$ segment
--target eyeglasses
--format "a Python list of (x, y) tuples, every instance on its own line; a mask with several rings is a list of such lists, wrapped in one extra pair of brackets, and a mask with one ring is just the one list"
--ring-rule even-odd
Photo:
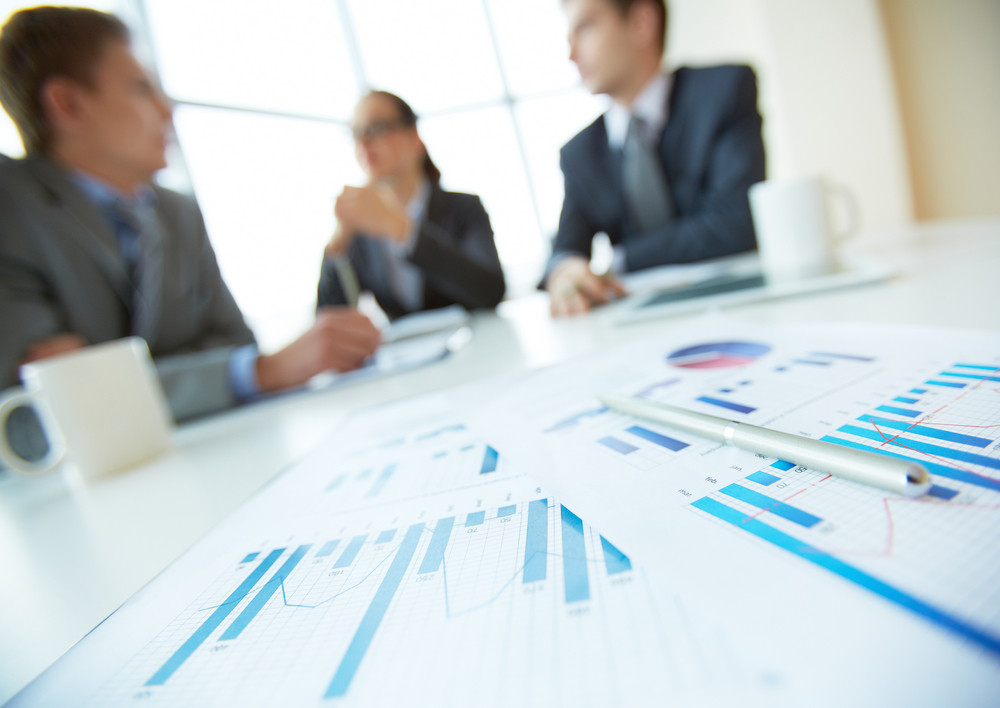
[(402, 119), (396, 119), (388, 121), (374, 121), (366, 126), (356, 126), (352, 127), (352, 134), (355, 142), (360, 142), (367, 139), (369, 140), (381, 137), (388, 133), (408, 126), (408, 123)]

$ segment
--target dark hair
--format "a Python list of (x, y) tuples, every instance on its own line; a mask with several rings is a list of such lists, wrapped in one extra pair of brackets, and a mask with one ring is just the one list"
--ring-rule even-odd
[(660, 49), (661, 55), (665, 49), (667, 26), (668, 28), (668, 11), (667, 0), (606, 0), (616, 7), (622, 17), (626, 16), (634, 5), (643, 2), (649, 2), (659, 9), (660, 20), (659, 25)]
[(52, 148), (53, 134), (41, 103), (41, 94), (46, 82), (57, 76), (66, 77), (89, 88), (94, 86), (94, 71), (106, 44), (112, 40), (128, 42), (130, 37), (127, 27), (114, 15), (84, 8), (52, 7), (38, 7), (17, 12), (10, 17), (0, 33), (0, 102), (15, 124), (27, 154), (44, 154)]
[[(376, 97), (381, 97), (390, 101), (399, 113), (399, 118), (404, 126), (415, 127), (419, 118), (409, 104), (395, 94), (382, 90), (372, 90), (363, 98)], [(422, 168), (425, 176), (431, 184), (436, 185), (440, 183), (441, 175), (440, 171), (431, 159), (425, 145), (423, 164)]]

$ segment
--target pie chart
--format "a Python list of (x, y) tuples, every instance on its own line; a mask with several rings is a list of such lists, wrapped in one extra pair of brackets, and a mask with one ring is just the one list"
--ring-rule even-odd
[(760, 343), (731, 341), (700, 344), (683, 348), (671, 353), (667, 358), (668, 364), (681, 368), (706, 369), (724, 368), (742, 366), (752, 363), (771, 350), (770, 346)]

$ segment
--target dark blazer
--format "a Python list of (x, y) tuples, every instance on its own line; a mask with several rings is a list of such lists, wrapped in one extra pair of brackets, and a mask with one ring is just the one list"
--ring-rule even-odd
[[(503, 299), (505, 283), (488, 216), (478, 196), (444, 191), (437, 185), (432, 185), (423, 217), (419, 223), (415, 241), (409, 260), (420, 269), (424, 280), (423, 309), (428, 310), (458, 304), (470, 310), (493, 308)], [(410, 313), (393, 292), (387, 280), (384, 252), (374, 237), (359, 235), (353, 240), (348, 256), (362, 290), (371, 292), (390, 320)], [(347, 299), (333, 263), (326, 259), (322, 266), (318, 289), (318, 305), (345, 305)]]
[(113, 231), (97, 209), (59, 167), (43, 157), (0, 162), (0, 384), (0, 388), (18, 383), (17, 368), (30, 344), (59, 333), (75, 333), (95, 344), (135, 334), (146, 339), (175, 417), (179, 419), (228, 407), (237, 403), (229, 383), (229, 357), (234, 347), (254, 343), (254, 338), (220, 274), (200, 211), (194, 199), (154, 186), (159, 242), (142, 244), (141, 265), (144, 276), (136, 299), (142, 303), (143, 317), (133, 318), (130, 309), (133, 301), (128, 271)]
[(603, 230), (614, 244), (624, 244), (627, 271), (674, 263), (685, 263), (742, 252), (756, 247), (747, 194), (749, 186), (765, 178), (765, 164), (755, 74), (748, 66), (720, 66), (696, 69), (683, 67), (675, 71), (669, 98), (668, 121), (660, 137), (659, 150), (676, 217), (664, 227), (638, 234), (629, 222), (623, 196), (620, 151), (610, 149), (603, 115), (571, 140), (561, 149), (561, 167), (565, 180), (565, 195), (558, 231), (553, 246), (553, 260), (564, 254), (578, 254), (590, 258), (593, 235)]

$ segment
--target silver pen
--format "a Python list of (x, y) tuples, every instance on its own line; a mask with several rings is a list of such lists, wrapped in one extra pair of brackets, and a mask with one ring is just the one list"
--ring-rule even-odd
[(609, 408), (656, 422), (752, 452), (780, 459), (791, 463), (910, 497), (921, 496), (930, 489), (931, 483), (927, 470), (919, 463), (840, 446), (830, 443), (696, 412), (660, 403), (618, 394), (605, 394), (597, 397)]

